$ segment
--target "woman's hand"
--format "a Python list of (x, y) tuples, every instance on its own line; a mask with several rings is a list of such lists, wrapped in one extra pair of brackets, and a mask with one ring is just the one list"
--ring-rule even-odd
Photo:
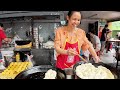
[(79, 53), (77, 51), (71, 48), (67, 50), (67, 54), (71, 56), (77, 55)]
[(100, 58), (98, 56), (94, 57), (95, 59), (95, 63), (97, 63), (101, 62)]

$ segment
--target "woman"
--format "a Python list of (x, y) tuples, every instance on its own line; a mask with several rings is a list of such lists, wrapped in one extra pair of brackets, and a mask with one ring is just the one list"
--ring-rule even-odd
[[(7, 38), (7, 37), (4, 31), (4, 26), (1, 22), (0, 24), (0, 48), (1, 50), (2, 45), (2, 41), (4, 41), (6, 43), (11, 42), (11, 38)], [(0, 50), (0, 60), (2, 59), (2, 55)]]
[(100, 25), (99, 30), (98, 37), (101, 38), (103, 28), (105, 27), (101, 26)]
[(108, 24), (106, 24), (103, 29), (102, 32), (101, 38), (100, 39), (101, 43), (101, 47), (100, 54), (103, 55), (103, 51), (104, 52), (107, 39), (107, 32), (109, 31), (108, 26)]
[(76, 64), (79, 60), (80, 62), (80, 59), (78, 55), (80, 54), (80, 50), (86, 51), (88, 49), (94, 57), (95, 58), (95, 62), (98, 63), (100, 60), (96, 54), (95, 50), (94, 49), (91, 44), (86, 37), (85, 31), (79, 28), (76, 27), (80, 24), (81, 16), (81, 15), (79, 11), (69, 11), (67, 17), (67, 21), (68, 21), (66, 26), (61, 27), (57, 28), (55, 38), (55, 49), (57, 53), (57, 56), (56, 67), (63, 70), (63, 69), (68, 68), (72, 68), (74, 64)]
[(95, 32), (96, 31), (92, 30), (91, 29), (90, 34), (91, 41), (95, 50), (97, 55), (100, 56), (101, 44), (99, 37), (96, 35), (95, 36)]

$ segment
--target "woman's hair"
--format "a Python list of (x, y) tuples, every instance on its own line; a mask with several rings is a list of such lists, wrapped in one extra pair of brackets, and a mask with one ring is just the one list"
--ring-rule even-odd
[[(69, 18), (75, 13), (73, 12), (79, 12), (81, 15), (81, 12), (79, 11), (68, 11), (68, 14), (67, 14)], [(67, 26), (68, 22), (66, 19), (66, 24)]]
[(68, 11), (68, 14), (66, 14), (70, 17), (69, 18), (73, 15), (74, 12), (81, 12), (79, 11)]
[(96, 34), (96, 32), (97, 31), (93, 30), (88, 31), (93, 34)]

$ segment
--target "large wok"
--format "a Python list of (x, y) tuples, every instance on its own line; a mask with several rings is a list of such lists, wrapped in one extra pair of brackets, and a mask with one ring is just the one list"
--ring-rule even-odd
[[(82, 61), (81, 61), (77, 63), (72, 67), (74, 68), (67, 68), (64, 70), (59, 69), (51, 66), (52, 65), (45, 65), (35, 66), (18, 74), (15, 78), (16, 79), (43, 79), (45, 77), (45, 73), (50, 69), (52, 69), (56, 71), (57, 72), (57, 76), (56, 79), (67, 79), (67, 75), (70, 76), (71, 74), (71, 79), (79, 79), (81, 78), (77, 77), (75, 70), (77, 66), (86, 63)], [(115, 78), (115, 79), (119, 79), (119, 71), (115, 68), (107, 64), (101, 63), (92, 63), (92, 65), (93, 65), (97, 67), (97, 66), (101, 65), (107, 68), (111, 71)]]
[[(94, 65), (96, 67), (100, 66), (100, 65), (105, 67), (110, 70), (112, 74), (113, 74), (115, 79), (119, 79), (119, 69), (118, 71), (115, 67), (111, 67), (113, 66), (100, 62), (101, 63), (94, 63), (93, 61), (92, 65)], [(73, 68), (74, 74), (77, 76), (75, 71), (77, 66), (83, 64), (87, 63), (85, 62), (81, 61), (77, 63), (76, 63)], [(77, 79), (80, 79), (78, 76)]]
[[(50, 65), (42, 65), (38, 66), (35, 66), (18, 74), (15, 78), (16, 79), (43, 79), (45, 77), (45, 73), (50, 69), (55, 70), (57, 73), (57, 69), (54, 67)], [(56, 73), (58, 74), (57, 75), (56, 79), (62, 79), (65, 77), (61, 74)], [(64, 73), (64, 72), (63, 71), (63, 73)], [(60, 75), (61, 75), (61, 76), (60, 77)]]

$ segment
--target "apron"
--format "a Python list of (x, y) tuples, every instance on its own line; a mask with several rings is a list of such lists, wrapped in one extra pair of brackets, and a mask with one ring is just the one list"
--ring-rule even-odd
[[(57, 58), (56, 67), (62, 69), (62, 70), (66, 68), (70, 68), (71, 66), (75, 64), (79, 61), (80, 61), (80, 60), (79, 56), (75, 55), (76, 56), (72, 56), (61, 54), (57, 56)], [(71, 48), (77, 51), (79, 55), (80, 52), (78, 46), (78, 38), (75, 43), (69, 43), (67, 39), (66, 38), (64, 50), (66, 50), (70, 48)]]

